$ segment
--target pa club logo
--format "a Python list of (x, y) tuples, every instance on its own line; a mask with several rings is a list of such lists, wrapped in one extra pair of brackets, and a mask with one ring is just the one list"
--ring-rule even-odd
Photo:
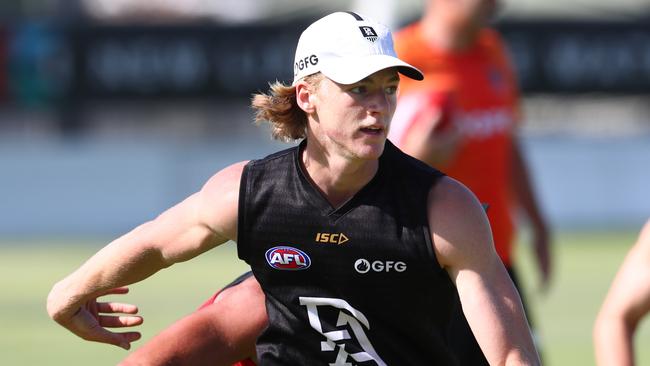
[[(359, 310), (353, 307), (346, 300), (335, 298), (299, 297), (300, 305), (306, 306), (306, 311), (311, 327), (323, 336), (319, 349), (332, 361), (329, 365), (334, 366), (366, 365), (387, 366), (386, 362), (380, 357), (370, 340), (367, 332), (370, 328), (370, 323), (366, 316)], [(316, 350), (320, 344), (311, 344)], [(351, 347), (354, 343), (355, 347)]]
[(362, 34), (365, 38), (371, 42), (375, 42), (378, 38), (378, 36), (376, 32), (372, 27), (368, 26), (360, 26), (359, 28)]
[(304, 270), (310, 267), (311, 263), (310, 257), (304, 252), (296, 248), (288, 246), (278, 246), (269, 249), (266, 251), (265, 256), (267, 262), (272, 268), (280, 270), (289, 270), (291, 271)]

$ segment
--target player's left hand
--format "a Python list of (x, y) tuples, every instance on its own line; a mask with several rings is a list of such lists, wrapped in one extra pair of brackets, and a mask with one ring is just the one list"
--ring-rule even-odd
[[(121, 347), (127, 350), (130, 349), (130, 343), (139, 339), (142, 335), (138, 332), (129, 332), (119, 333), (111, 331), (105, 328), (115, 328), (132, 327), (142, 324), (143, 320), (141, 316), (136, 316), (138, 309), (135, 305), (116, 302), (100, 302), (96, 300), (100, 297), (107, 295), (120, 294), (124, 294), (128, 293), (128, 288), (124, 287), (120, 287), (107, 291), (96, 298), (89, 300), (82, 306), (66, 321), (61, 324), (73, 333), (86, 340), (110, 344)], [(126, 315), (113, 315), (115, 314), (128, 314)]]

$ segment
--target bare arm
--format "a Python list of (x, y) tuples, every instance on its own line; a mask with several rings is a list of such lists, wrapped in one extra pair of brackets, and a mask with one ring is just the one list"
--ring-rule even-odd
[(110, 332), (102, 327), (88, 309), (87, 304), (94, 302), (97, 297), (111, 289), (138, 282), (175, 263), (187, 260), (230, 239), (235, 239), (237, 223), (237, 208), (239, 181), (244, 163), (239, 163), (224, 169), (211, 178), (201, 190), (165, 212), (153, 220), (139, 226), (130, 232), (108, 244), (89, 259), (78, 269), (54, 285), (47, 299), (47, 311), (55, 321), (83, 339), (113, 344), (128, 349), (130, 340), (119, 333)]
[(541, 275), (541, 284), (543, 290), (547, 287), (551, 277), (552, 265), (550, 249), (550, 240), (549, 233), (545, 218), (542, 214), (536, 199), (529, 175), (528, 169), (520, 148), (518, 142), (513, 139), (512, 148), (512, 178), (515, 196), (517, 204), (522, 208), (532, 227), (533, 239), (533, 243), (535, 250), (536, 258)]
[(470, 191), (458, 182), (450, 178), (445, 178), (433, 188), (429, 198), (429, 224), (432, 229), (432, 238), (435, 252), (441, 265), (446, 269), (457, 288), (463, 309), (471, 329), (488, 361), (493, 365), (539, 365), (540, 363), (525, 316), (520, 298), (494, 248), (487, 218), (479, 202)]
[(650, 311), (650, 219), (643, 229), (636, 244), (628, 253), (613, 282), (597, 317), (594, 329), (594, 347), (598, 365), (619, 366), (628, 366), (634, 365), (633, 335), (641, 318)]

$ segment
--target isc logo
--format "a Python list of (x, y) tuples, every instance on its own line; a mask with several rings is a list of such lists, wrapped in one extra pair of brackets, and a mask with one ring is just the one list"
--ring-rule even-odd
[(328, 243), (340, 245), (350, 240), (342, 233), (317, 233), (315, 240), (316, 242), (323, 243)]
[(307, 254), (300, 250), (292, 247), (284, 246), (279, 246), (277, 247), (273, 247), (266, 251), (265, 256), (268, 264), (275, 269), (284, 270), (304, 270), (311, 266), (311, 260)]

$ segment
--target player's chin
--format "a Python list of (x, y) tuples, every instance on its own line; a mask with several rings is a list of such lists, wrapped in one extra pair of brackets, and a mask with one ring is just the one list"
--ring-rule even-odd
[(361, 159), (368, 160), (378, 159), (382, 154), (384, 150), (385, 144), (385, 139), (379, 141), (379, 140), (371, 142), (370, 141), (366, 141), (358, 145), (356, 151), (356, 156)]

